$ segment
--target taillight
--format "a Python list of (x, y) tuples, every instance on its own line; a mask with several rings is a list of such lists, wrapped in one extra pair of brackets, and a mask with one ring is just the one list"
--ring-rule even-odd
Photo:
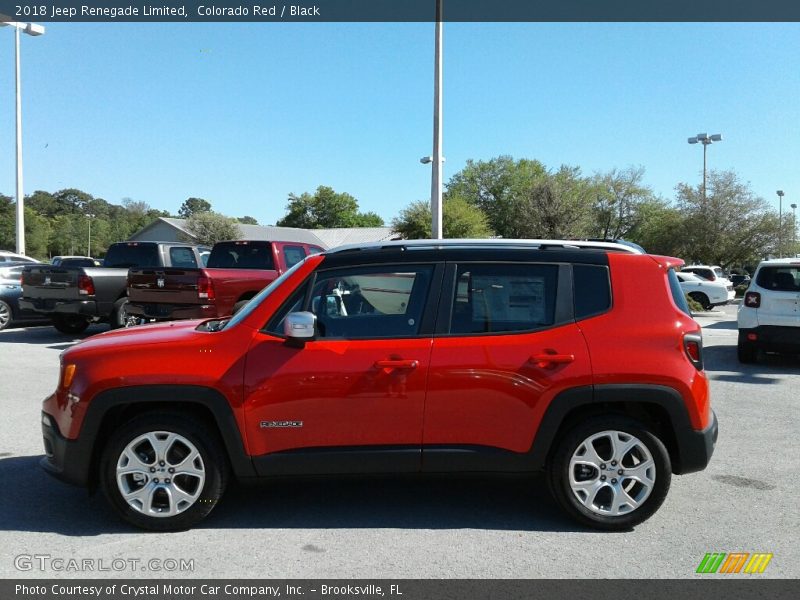
[(78, 281), (79, 295), (95, 295), (95, 289), (94, 284), (92, 278), (86, 275), (81, 275)]
[(754, 308), (760, 308), (761, 296), (759, 292), (746, 292), (744, 299), (744, 306)]
[(27, 285), (26, 277), (27, 273), (24, 271), (22, 271), (20, 277), (20, 285)]
[(199, 276), (197, 282), (198, 298), (202, 299), (211, 300), (215, 300), (215, 294), (212, 280), (206, 276)]
[(699, 370), (703, 370), (702, 345), (702, 336), (698, 334), (685, 334), (683, 338), (683, 342), (685, 353), (692, 364)]

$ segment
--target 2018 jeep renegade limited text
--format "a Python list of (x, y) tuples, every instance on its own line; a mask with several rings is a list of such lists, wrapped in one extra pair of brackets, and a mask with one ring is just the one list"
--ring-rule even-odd
[(613, 243), (486, 243), (447, 240), (343, 248), (307, 258), (266, 288), (231, 319), (157, 324), (95, 336), (63, 352), (58, 390), (45, 400), (42, 417), (47, 471), (66, 481), (93, 488), (98, 483), (122, 518), (140, 527), (156, 530), (186, 529), (207, 516), (221, 498), (230, 476), (243, 480), (299, 474), (487, 472), (524, 474), (545, 470), (554, 496), (566, 512), (584, 524), (606, 530), (626, 529), (647, 519), (664, 502), (672, 475), (702, 470), (711, 458), (718, 431), (703, 370), (701, 329), (690, 316), (673, 269), (682, 261), (632, 252)]

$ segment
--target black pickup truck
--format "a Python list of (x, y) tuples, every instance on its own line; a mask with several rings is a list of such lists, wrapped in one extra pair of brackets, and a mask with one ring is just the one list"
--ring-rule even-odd
[(82, 332), (93, 322), (108, 321), (113, 329), (126, 325), (127, 283), (128, 270), (132, 267), (177, 267), (192, 268), (203, 267), (208, 254), (207, 248), (184, 243), (166, 242), (123, 242), (110, 245), (103, 267), (62, 267), (40, 264), (24, 268), (22, 276), (23, 294), (19, 301), (20, 308), (50, 317), (55, 328), (62, 333), (73, 334)]

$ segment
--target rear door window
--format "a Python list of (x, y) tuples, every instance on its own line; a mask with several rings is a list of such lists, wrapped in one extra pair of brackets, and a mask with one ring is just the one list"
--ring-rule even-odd
[(283, 255), (287, 268), (290, 268), (305, 258), (306, 254), (304, 248), (301, 246), (292, 245), (292, 246), (286, 245), (283, 249)]
[(195, 255), (192, 249), (187, 247), (173, 247), (169, 249), (170, 257), (170, 262), (173, 267), (186, 268), (196, 268), (197, 266)]
[(208, 260), (208, 268), (247, 269), (274, 270), (274, 263), (272, 252), (272, 243), (266, 242), (235, 241), (237, 242), (221, 242), (214, 245)]
[(608, 267), (601, 265), (576, 265), (573, 268), (574, 302), (575, 318), (579, 319), (600, 314), (608, 310), (611, 306), (611, 291)]
[(554, 322), (558, 266), (554, 265), (503, 264), (459, 264), (457, 272), (456, 294), (453, 300), (450, 333), (470, 335), (533, 330), (549, 326)]

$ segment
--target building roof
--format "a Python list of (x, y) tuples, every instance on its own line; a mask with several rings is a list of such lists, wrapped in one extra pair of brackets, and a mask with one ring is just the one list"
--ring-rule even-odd
[[(239, 227), (242, 235), (240, 239), (257, 240), (275, 240), (319, 245), (325, 249), (332, 248), (344, 244), (355, 245), (372, 242), (400, 239), (399, 234), (394, 233), (391, 227), (354, 228), (336, 228), (312, 230), (299, 228), (253, 225), (240, 223)], [(160, 223), (165, 223), (191, 239), (192, 235), (186, 226), (188, 220), (168, 217), (160, 217), (133, 235), (131, 239), (142, 239), (143, 234)]]

